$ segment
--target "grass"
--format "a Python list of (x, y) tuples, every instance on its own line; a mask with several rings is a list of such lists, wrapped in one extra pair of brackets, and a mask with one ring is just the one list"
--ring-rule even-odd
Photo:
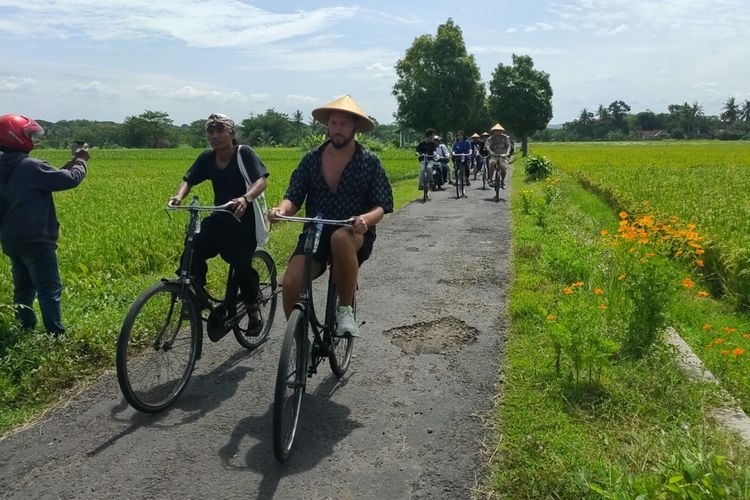
[[(506, 345), (503, 396), (496, 413), (500, 432), (489, 487), (498, 496), (512, 498), (633, 498), (644, 493), (648, 499), (664, 494), (666, 498), (687, 498), (687, 490), (709, 488), (696, 497), (712, 497), (720, 490), (700, 486), (702, 478), (728, 489), (729, 497), (744, 497), (750, 494), (750, 454), (730, 436), (706, 420), (705, 408), (720, 401), (714, 386), (689, 383), (676, 367), (672, 352), (660, 342), (641, 359), (611, 357), (597, 383), (575, 386), (555, 369), (556, 351), (550, 343), (548, 316), (561, 300), (560, 290), (574, 280), (588, 280), (604, 263), (597, 242), (600, 228), (617, 227), (618, 215), (602, 199), (583, 189), (571, 175), (561, 174), (560, 195), (549, 208), (542, 227), (532, 209), (525, 215), (523, 197), (541, 197), (541, 187), (522, 184), (521, 162), (517, 162), (512, 201), (512, 278), (509, 307), (510, 334)], [(681, 304), (669, 313), (680, 321), (687, 309)]]
[[(161, 278), (174, 275), (180, 253), (185, 221), (184, 214), (167, 214), (163, 207), (176, 188), (183, 174), (196, 157), (200, 150), (176, 149), (172, 150), (93, 150), (87, 178), (79, 188), (55, 195), (61, 230), (58, 252), (61, 273), (65, 286), (63, 294), (63, 318), (69, 332), (61, 340), (51, 340), (45, 333), (27, 334), (18, 331), (12, 318), (12, 282), (8, 258), (0, 253), (0, 433), (33, 416), (67, 390), (114, 365), (115, 344), (123, 318), (138, 294)], [(258, 149), (271, 174), (266, 194), (269, 206), (275, 205), (282, 197), (292, 170), (298, 163), (303, 153), (296, 148)], [(270, 241), (266, 247), (276, 261), (281, 275), (300, 228), (291, 224), (278, 224), (273, 227)], [(416, 178), (417, 169), (411, 151), (380, 153), (390, 179)], [(211, 259), (209, 271), (209, 286), (220, 292), (227, 267), (218, 259)], [(395, 204), (398, 208), (414, 198), (413, 182), (394, 183)], [(42, 150), (34, 153), (54, 165), (62, 165), (70, 155), (67, 151)], [(206, 182), (192, 190), (205, 203), (212, 203), (211, 186)]]

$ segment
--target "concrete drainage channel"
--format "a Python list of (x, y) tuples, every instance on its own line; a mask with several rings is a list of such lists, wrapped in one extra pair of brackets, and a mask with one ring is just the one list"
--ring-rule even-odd
[[(705, 381), (719, 385), (719, 382), (713, 374), (705, 368), (700, 360), (692, 351), (688, 345), (673, 328), (669, 327), (667, 331), (667, 342), (676, 349), (681, 368), (692, 380)], [(722, 425), (738, 434), (744, 442), (746, 446), (750, 447), (750, 419), (738, 405), (730, 405), (723, 407), (710, 409), (708, 413)], [(732, 397), (726, 394), (726, 401), (733, 401)]]

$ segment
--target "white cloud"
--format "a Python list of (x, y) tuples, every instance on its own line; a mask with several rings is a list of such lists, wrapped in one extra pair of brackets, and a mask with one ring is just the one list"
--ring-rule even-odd
[(609, 27), (599, 29), (593, 32), (595, 36), (614, 36), (618, 34), (622, 33), (628, 30), (628, 28), (625, 24), (621, 24), (613, 28)]
[(519, 54), (536, 56), (559, 55), (568, 55), (571, 53), (569, 50), (555, 47), (537, 47), (515, 46), (488, 46), (481, 45), (477, 46), (472, 46), (467, 49), (470, 53), (482, 55), (489, 54)]
[(78, 93), (89, 94), (100, 97), (105, 97), (107, 98), (116, 97), (120, 95), (118, 91), (105, 85), (102, 82), (95, 80), (87, 82), (75, 84), (71, 90)]
[(190, 85), (184, 85), (179, 87), (163, 88), (158, 88), (152, 85), (139, 85), (134, 89), (138, 92), (152, 98), (167, 99), (190, 102), (201, 101), (220, 103), (260, 103), (269, 101), (271, 96), (267, 93), (251, 94), (247, 94), (237, 91), (231, 91), (215, 89), (200, 88)]
[(369, 77), (381, 79), (390, 79), (395, 80), (396, 76), (396, 73), (393, 65), (385, 64), (381, 62), (376, 62), (369, 65), (365, 68), (367, 76)]
[[(279, 14), (269, 12), (237, 0), (217, 0), (210, 2), (198, 0), (172, 0), (168, 2), (155, 2), (151, 0), (109, 0), (105, 2), (98, 0), (32, 0), (22, 3), (6, 0), (0, 0), (0, 7), (4, 9), (0, 30), (21, 36), (42, 34), (47, 37), (68, 38), (83, 35), (96, 40), (129, 40), (141, 38), (169, 38), (181, 41), (190, 46), (207, 48), (218, 47), (254, 47), (313, 34), (324, 30), (334, 24), (355, 16), (358, 11), (357, 7), (335, 7)], [(75, 19), (75, 29), (71, 29), (70, 19)]]
[(4, 92), (25, 91), (30, 89), (37, 84), (37, 81), (31, 78), (24, 77), (7, 76), (9, 77), (0, 77), (0, 92)]
[(284, 97), (285, 101), (289, 104), (295, 105), (299, 104), (308, 105), (316, 104), (319, 100), (315, 97), (303, 95), (291, 94)]

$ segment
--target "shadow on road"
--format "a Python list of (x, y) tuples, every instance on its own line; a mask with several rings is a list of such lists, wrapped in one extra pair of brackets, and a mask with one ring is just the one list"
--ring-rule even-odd
[[(330, 398), (336, 391), (346, 385), (349, 377), (338, 381), (333, 375), (329, 375), (311, 394), (304, 394), (293, 454), (285, 464), (277, 463), (273, 452), (272, 431), (273, 403), (263, 415), (246, 417), (239, 422), (231, 434), (228, 442), (219, 452), (222, 463), (226, 469), (252, 470), (263, 476), (258, 488), (257, 499), (273, 498), (282, 478), (315, 468), (317, 464), (332, 454), (337, 444), (354, 430), (363, 427), (358, 421), (350, 419), (351, 410), (347, 407), (334, 402)], [(238, 465), (237, 457), (240, 453), (240, 444), (246, 437), (255, 443), (245, 454), (244, 465)]]
[(90, 458), (95, 456), (114, 444), (120, 439), (133, 433), (142, 427), (160, 427), (159, 423), (167, 418), (175, 411), (179, 410), (184, 413), (182, 420), (176, 423), (171, 420), (167, 427), (174, 427), (194, 422), (202, 418), (212, 411), (220, 407), (223, 402), (229, 400), (237, 391), (239, 384), (253, 368), (237, 365), (258, 351), (248, 352), (243, 350), (237, 352), (209, 373), (193, 376), (189, 382), (187, 387), (173, 406), (157, 414), (146, 414), (132, 410), (124, 398), (111, 410), (111, 420), (128, 423), (130, 425), (87, 454)]

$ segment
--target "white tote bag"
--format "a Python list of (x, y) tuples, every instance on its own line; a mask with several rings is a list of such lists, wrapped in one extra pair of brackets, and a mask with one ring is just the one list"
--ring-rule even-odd
[[(255, 228), (257, 247), (262, 248), (267, 243), (270, 227), (270, 223), (267, 217), (267, 206), (264, 193), (261, 193), (258, 197), (254, 199), (252, 203), (255, 220)], [(240, 145), (237, 152), (237, 161), (242, 175), (245, 181), (246, 186), (246, 190), (249, 190), (252, 182), (242, 159), (241, 152), (242, 146)]]

